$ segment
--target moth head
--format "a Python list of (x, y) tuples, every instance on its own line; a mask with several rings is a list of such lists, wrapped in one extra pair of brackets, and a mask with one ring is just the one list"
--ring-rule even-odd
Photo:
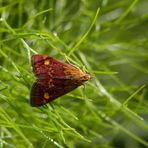
[(89, 81), (87, 80), (91, 79), (91, 76), (88, 74), (86, 74), (82, 76), (81, 79), (82, 82)]

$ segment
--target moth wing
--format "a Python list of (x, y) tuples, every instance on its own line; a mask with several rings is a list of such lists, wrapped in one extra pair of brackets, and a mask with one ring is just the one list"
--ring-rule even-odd
[(31, 64), (32, 62), (33, 71), (38, 79), (43, 79), (51, 77), (51, 78), (68, 79), (79, 79), (86, 76), (87, 74), (85, 73), (75, 66), (71, 64), (68, 64), (64, 63), (52, 58), (45, 55), (41, 55), (37, 54), (38, 55), (33, 55), (32, 57)]
[(64, 79), (54, 79), (55, 84), (51, 83), (51, 86), (46, 79), (41, 79), (43, 80), (37, 80), (33, 85), (31, 91), (30, 98), (30, 102), (31, 106), (33, 106), (38, 107), (46, 104), (46, 103), (50, 102), (55, 99), (69, 92), (78, 87), (78, 85), (72, 82), (70, 81), (72, 80)]

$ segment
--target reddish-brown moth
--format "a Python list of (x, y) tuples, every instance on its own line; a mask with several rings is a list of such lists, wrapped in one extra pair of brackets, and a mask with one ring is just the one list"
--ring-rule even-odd
[(36, 82), (33, 84), (31, 92), (31, 101), (30, 99), (31, 106), (37, 106), (35, 107), (41, 106), (71, 91), (81, 85), (86, 81), (90, 79), (90, 75), (85, 73), (78, 68), (70, 64), (68, 64), (64, 63), (52, 58), (45, 55), (35, 54), (37, 55), (33, 55), (31, 61), (34, 73), (37, 78)]

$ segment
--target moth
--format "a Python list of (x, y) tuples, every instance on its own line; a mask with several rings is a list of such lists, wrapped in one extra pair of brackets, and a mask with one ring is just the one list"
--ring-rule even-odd
[(31, 88), (30, 101), (31, 106), (38, 107), (44, 105), (49, 102), (50, 102), (59, 97), (73, 90), (84, 83), (86, 81), (90, 79), (90, 75), (84, 72), (75, 66), (71, 64), (64, 63), (46, 55), (37, 54), (32, 56), (31, 61), (33, 71), (37, 79), (36, 80)]

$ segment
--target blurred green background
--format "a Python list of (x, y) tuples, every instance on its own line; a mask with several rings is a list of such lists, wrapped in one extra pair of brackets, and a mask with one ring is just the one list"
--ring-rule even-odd
[[(148, 147), (148, 102), (147, 98), (148, 94), (148, 16), (148, 0), (76, 0), (72, 1), (64, 0), (46, 0), (42, 1), (38, 0), (0, 0), (0, 147), (5, 148), (13, 147), (22, 148), (30, 147), (39, 148), (48, 148), (52, 147), (69, 148), (135, 148), (143, 148)], [(35, 78), (32, 72), (30, 61), (31, 55), (36, 53), (43, 54), (53, 57), (62, 61), (68, 61), (92, 75), (93, 78), (84, 85), (52, 102), (45, 106), (38, 108), (31, 107), (29, 103), (30, 95), (30, 90)]]

